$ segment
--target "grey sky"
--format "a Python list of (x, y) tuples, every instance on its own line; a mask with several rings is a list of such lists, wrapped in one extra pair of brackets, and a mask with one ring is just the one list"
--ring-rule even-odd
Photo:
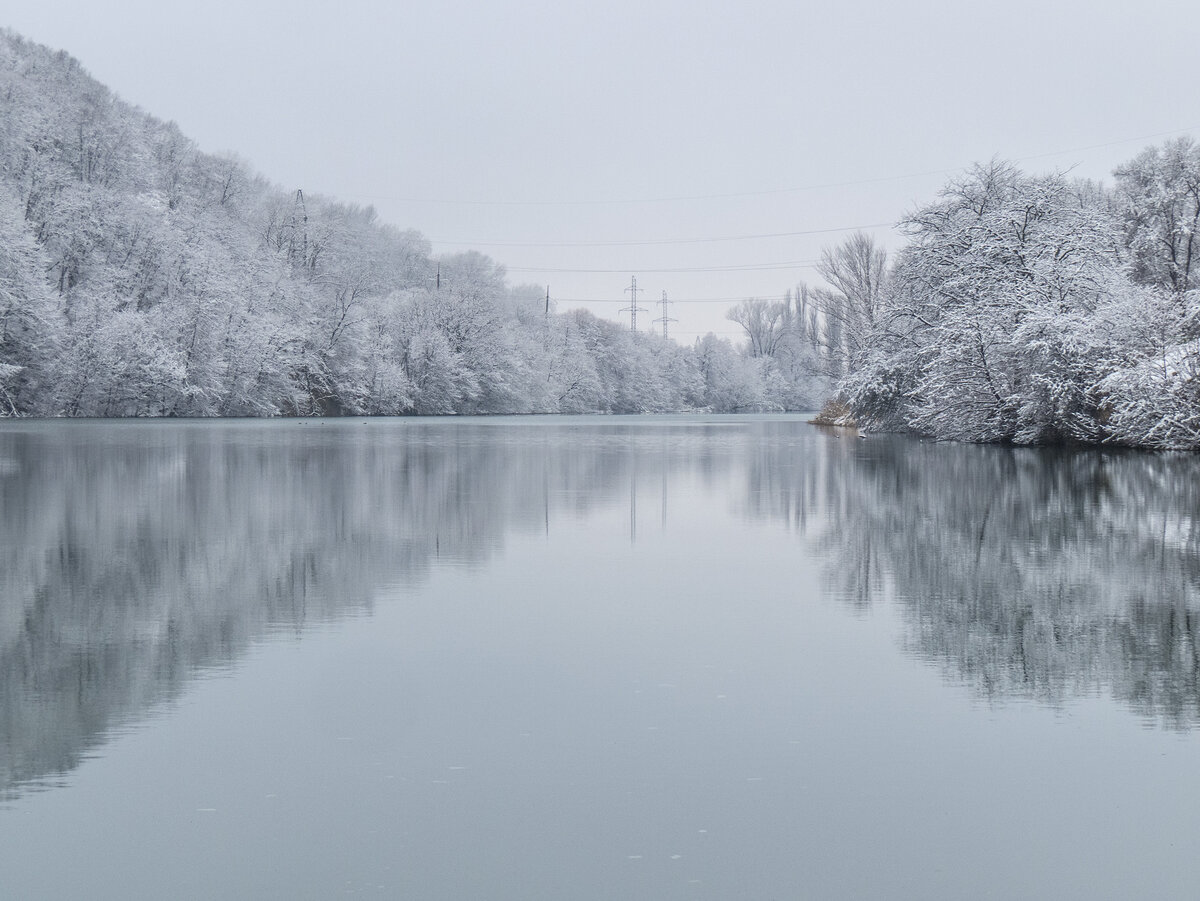
[[(899, 242), (889, 225), (914, 205), (931, 200), (950, 172), (995, 155), (1020, 161), (1030, 171), (1066, 167), (1100, 179), (1147, 144), (1200, 129), (1193, 96), (1200, 3), (1039, 3), (734, 3), (616, 0), (603, 4), (446, 0), (424, 4), (345, 1), (336, 4), (218, 0), (180, 5), (148, 0), (9, 0), (1, 21), (30, 39), (66, 50), (123, 98), (179, 125), (207, 151), (232, 150), (280, 185), (374, 205), (386, 221), (423, 231), (441, 252), (476, 247), (509, 266), (510, 281), (548, 284), (561, 309), (583, 304), (615, 320), (631, 276), (637, 274), (645, 329), (664, 289), (674, 301), (672, 333), (685, 342), (708, 329), (736, 337), (722, 298), (780, 295), (801, 280), (818, 280), (808, 264), (841, 233), (745, 238), (862, 225), (894, 247)], [(553, 248), (561, 243), (666, 242), (720, 237), (740, 240)], [(653, 270), (758, 266), (771, 268), (657, 273)]]

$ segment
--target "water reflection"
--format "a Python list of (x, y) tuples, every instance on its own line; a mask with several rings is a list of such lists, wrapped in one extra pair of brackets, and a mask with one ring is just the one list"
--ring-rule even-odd
[(481, 566), (516, 534), (550, 534), (562, 520), (582, 521), (599, 508), (627, 509), (631, 543), (659, 503), (662, 534), (671, 528), (677, 479), (699, 483), (748, 521), (782, 523), (797, 533), (797, 554), (816, 554), (823, 589), (864, 612), (886, 600), (903, 614), (905, 647), (995, 700), (1013, 696), (1055, 703), (1089, 692), (1110, 695), (1148, 718), (1182, 728), (1200, 721), (1196, 633), (1200, 596), (1200, 461), (1192, 457), (978, 448), (820, 433), (797, 420), (562, 420), (486, 422), (68, 423), (5, 424), (0, 442), (0, 798), (50, 783), (74, 768), (110, 731), (173, 699), (197, 673), (233, 662), (264, 635), (367, 611), (382, 588), (420, 583), (436, 565)]
[(885, 437), (862, 441), (829, 441), (822, 483), (831, 525), (819, 540), (828, 557), (826, 583), (852, 605), (863, 610), (886, 596), (899, 606), (905, 625), (905, 645), (913, 654), (937, 662), (988, 698), (1023, 697), (1054, 704), (1079, 695), (1108, 694), (1149, 720), (1184, 728), (1200, 720), (1197, 618), (1200, 613), (1200, 458), (1094, 451), (1052, 451), (921, 443)]
[(381, 587), (418, 582), (436, 565), (478, 565), (500, 550), (510, 532), (550, 532), (558, 517), (585, 518), (594, 507), (630, 496), (630, 539), (636, 541), (635, 478), (698, 466), (712, 473), (731, 465), (731, 445), (706, 441), (707, 427), (692, 424), (667, 444), (657, 432), (595, 420), (554, 423), (423, 422), (123, 423), (8, 423), (0, 434), (0, 794), (54, 783), (55, 775), (71, 771), (108, 731), (175, 697), (197, 672), (237, 660), (250, 643), (276, 629), (299, 631), (308, 624), (368, 610)]

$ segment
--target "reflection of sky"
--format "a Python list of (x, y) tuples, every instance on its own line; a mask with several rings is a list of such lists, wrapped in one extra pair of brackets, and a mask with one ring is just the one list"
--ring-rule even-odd
[[(3, 547), (55, 592), (4, 582), (4, 608), (21, 599), (34, 618), (8, 617), (3, 647), (5, 723), (24, 702), (23, 724), (60, 753), (41, 762), (67, 770), (64, 789), (24, 795), (0, 810), (6, 888), (17, 897), (326, 897), (352, 890), (421, 898), (976, 897), (984, 884), (1001, 897), (1100, 897), (1190, 886), (1189, 856), (1164, 850), (1198, 829), (1195, 732), (1139, 729), (1116, 679), (1138, 666), (1156, 679), (1188, 676), (1148, 653), (1162, 621), (1157, 606), (1126, 608), (1120, 621), (1085, 598), (1054, 606), (1038, 580), (972, 593), (1007, 552), (1000, 537), (975, 559), (958, 560), (958, 536), (979, 534), (956, 499), (986, 495), (984, 480), (1009, 452), (944, 446), (953, 480), (908, 469), (903, 444), (840, 443), (793, 420), (725, 420), (715, 450), (689, 440), (696, 428), (630, 428), (622, 441), (599, 419), (576, 431), (552, 425), (338, 424), (329, 438), (299, 440), (322, 451), (300, 480), (292, 477), (304, 452), (281, 426), (245, 425), (188, 451), (165, 439), (140, 441), (185, 461), (180, 472), (220, 474), (222, 489), (162, 495), (142, 510), (136, 497), (107, 513), (83, 499), (103, 473), (118, 484), (99, 495), (112, 505), (144, 465), (66, 465), (52, 442), (21, 462), (65, 475), (22, 490), (30, 501), (59, 500), (35, 544), (8, 531)], [(1029, 608), (1055, 633), (1097, 636), (1090, 656), (1061, 656), (1060, 665), (1086, 664), (1097, 688), (1041, 704), (986, 704), (974, 681), (913, 664), (908, 636), (941, 630), (936, 659), (945, 666), (1011, 654), (1009, 631)], [(117, 521), (196, 561), (130, 581), (114, 555), (49, 582), (47, 537), (111, 549), (137, 546), (101, 527)], [(1149, 482), (1115, 457), (1110, 507), (1129, 499), (1171, 517), (1181, 502), (1161, 468)], [(993, 508), (1016, 510), (1035, 496), (1048, 523), (1057, 499), (1031, 471), (994, 487)], [(853, 555), (870, 545), (874, 571), (897, 590), (847, 614), (862, 580)], [(1057, 554), (1089, 556), (1101, 525), (1055, 531)], [(114, 609), (102, 648), (85, 644), (96, 596)], [(1155, 578), (1136, 549), (1113, 562), (1131, 585)], [(914, 559), (941, 573), (938, 597), (914, 592)], [(162, 609), (174, 631), (117, 635), (119, 624), (152, 622)], [(917, 523), (942, 522), (946, 554), (935, 554)], [(414, 578), (392, 552), (404, 540), (425, 563)], [(289, 591), (274, 588), (295, 561), (271, 542), (304, 549)], [(208, 558), (245, 569), (196, 580)], [(1019, 679), (991, 697), (1024, 697)], [(796, 505), (810, 509), (807, 529), (796, 528)], [(267, 455), (233, 450), (246, 437)], [(636, 495), (636, 542), (631, 540), (631, 493)], [(137, 434), (174, 435), (170, 423)], [(18, 746), (36, 755), (35, 735)]]

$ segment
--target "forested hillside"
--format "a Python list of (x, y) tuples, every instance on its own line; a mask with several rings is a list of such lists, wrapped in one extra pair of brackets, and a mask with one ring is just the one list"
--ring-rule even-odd
[(799, 288), (782, 303), (747, 299), (728, 313), (748, 338), (742, 348), (710, 335), (687, 347), (578, 311), (554, 313), (539, 285), (509, 285), (503, 265), (475, 252), (436, 257), (422, 234), (379, 221), (373, 210), (273, 185), (238, 158), (202, 153), (179, 129), (117, 99), (68, 56), (0, 31), (0, 415), (187, 416), (809, 410), (836, 391), (827, 418), (951, 439), (1021, 443), (1100, 442), (1164, 448), (1200, 448), (1200, 146), (1184, 138), (1147, 150), (1117, 171), (1112, 187), (1055, 174), (1032, 177), (1001, 161), (975, 167), (901, 222), (910, 240), (891, 260), (872, 239), (860, 233), (825, 251), (817, 270), (825, 285)]
[(711, 336), (687, 348), (578, 311), (562, 314), (547, 311), (541, 287), (508, 285), (503, 265), (475, 252), (435, 258), (423, 236), (379, 221), (372, 209), (276, 187), (237, 158), (203, 153), (175, 127), (126, 104), (89, 76), (73, 58), (0, 31), (0, 415), (91, 416), (249, 416), (329, 414), (388, 414), (795, 409), (814, 404), (821, 384), (802, 369), (786, 379), (764, 361)]

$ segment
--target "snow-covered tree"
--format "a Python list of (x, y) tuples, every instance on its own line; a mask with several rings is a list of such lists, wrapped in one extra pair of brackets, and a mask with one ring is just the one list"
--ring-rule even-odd
[(860, 373), (844, 384), (853, 409), (866, 424), (889, 428), (900, 421), (910, 428), (945, 438), (1026, 443), (1100, 439), (1097, 402), (1090, 389), (1106, 362), (1107, 352), (1092, 340), (1096, 312), (1121, 279), (1125, 257), (1117, 221), (1097, 187), (1058, 175), (1028, 177), (1006, 163), (978, 166), (946, 187), (940, 201), (915, 211), (903, 223), (911, 239), (898, 257), (892, 289), (872, 328)]
[(1140, 282), (1164, 287), (1180, 296), (1197, 287), (1197, 275), (1200, 271), (1200, 147), (1191, 138), (1183, 137), (1168, 142), (1161, 147), (1149, 147), (1128, 163), (1115, 169), (1117, 196), (1126, 223), (1128, 243), (1133, 254), (1135, 278)]

